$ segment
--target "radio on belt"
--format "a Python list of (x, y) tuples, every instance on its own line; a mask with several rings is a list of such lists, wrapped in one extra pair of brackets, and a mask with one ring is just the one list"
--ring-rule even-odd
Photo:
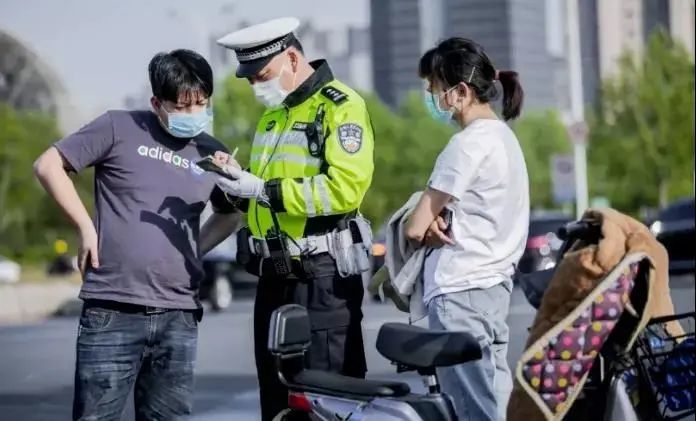
[(276, 275), (282, 276), (291, 274), (292, 268), (292, 259), (287, 247), (287, 236), (281, 229), (276, 212), (272, 209), (268, 203), (259, 203), (269, 208), (272, 217), (273, 227), (268, 230), (265, 238), (271, 260), (273, 264)]

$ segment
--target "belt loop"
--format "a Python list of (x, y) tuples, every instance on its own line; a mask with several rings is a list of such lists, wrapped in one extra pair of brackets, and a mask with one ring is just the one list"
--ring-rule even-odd
[(146, 315), (161, 314), (166, 312), (168, 310), (166, 309), (148, 306), (145, 306), (145, 313)]
[(301, 248), (306, 250), (311, 253), (312, 252), (317, 248), (317, 240), (315, 236), (308, 236), (304, 245), (303, 246), (300, 242)]
[(329, 255), (335, 258), (334, 241), (334, 231), (330, 232), (325, 235), (327, 246), (327, 251)]
[(264, 239), (260, 240), (261, 256), (264, 258), (269, 258), (270, 256), (270, 252), (267, 241)]

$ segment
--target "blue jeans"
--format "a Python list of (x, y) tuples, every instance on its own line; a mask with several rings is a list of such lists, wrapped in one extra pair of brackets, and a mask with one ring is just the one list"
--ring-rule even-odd
[(195, 312), (176, 310), (155, 314), (124, 312), (86, 302), (80, 319), (77, 342), (75, 385), (73, 408), (73, 420), (120, 420), (131, 390), (135, 385), (134, 400), (137, 420), (174, 420), (191, 413), (194, 387), (194, 366), (197, 342), (197, 320)]
[(509, 307), (512, 282), (509, 280), (487, 289), (475, 289), (436, 296), (428, 304), (429, 328), (457, 331), (468, 331), (480, 341), (483, 356), (480, 360), (450, 367), (437, 368), (437, 372), (442, 388), (453, 400), (459, 420), (473, 420), (477, 421), (505, 419), (506, 408), (512, 388), (512, 376), (506, 360), (509, 337), (509, 329), (506, 322)]

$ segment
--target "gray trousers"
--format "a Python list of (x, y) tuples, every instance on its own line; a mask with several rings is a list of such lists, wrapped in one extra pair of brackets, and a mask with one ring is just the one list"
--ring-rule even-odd
[(428, 304), (429, 328), (456, 331), (468, 331), (480, 341), (483, 356), (481, 360), (449, 367), (438, 368), (437, 372), (443, 391), (453, 399), (459, 420), (504, 420), (508, 401), (512, 388), (512, 376), (506, 360), (509, 337), (509, 330), (506, 321), (509, 309), (512, 281), (508, 280), (487, 289), (475, 289), (436, 296)]

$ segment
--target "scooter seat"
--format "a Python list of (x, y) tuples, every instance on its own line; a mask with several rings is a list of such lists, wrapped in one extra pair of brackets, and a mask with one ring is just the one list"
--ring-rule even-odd
[(345, 396), (349, 395), (353, 396), (378, 397), (397, 397), (407, 395), (410, 391), (408, 384), (394, 381), (386, 381), (362, 379), (345, 376), (337, 373), (308, 369), (299, 372), (293, 376), (289, 383), (291, 387), (298, 390), (336, 396)]
[(431, 330), (416, 326), (402, 323), (386, 323), (381, 328), (378, 334), (376, 346), (381, 355), (390, 360), (407, 366), (412, 369), (427, 369), (437, 367), (449, 366), (480, 359), (482, 355), (480, 344), (470, 333), (461, 331), (453, 331)]

